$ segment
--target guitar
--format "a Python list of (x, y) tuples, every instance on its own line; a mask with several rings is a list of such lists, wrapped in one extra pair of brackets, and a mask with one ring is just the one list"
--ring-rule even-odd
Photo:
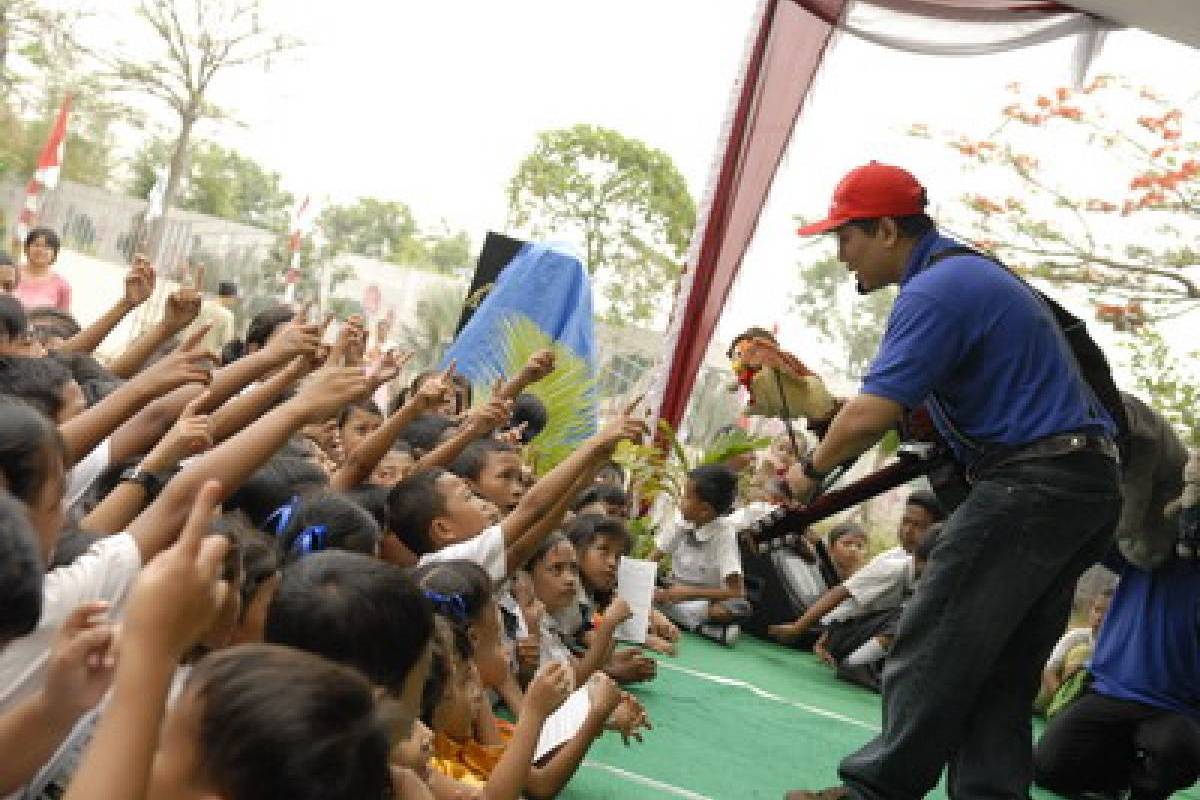
[(825, 489), (806, 505), (777, 507), (753, 524), (740, 532), (739, 539), (744, 547), (763, 553), (786, 547), (795, 549), (803, 555), (809, 549), (803, 533), (807, 527), (923, 475), (927, 475), (950, 463), (952, 459), (946, 445), (933, 441), (919, 441), (903, 443), (898, 451), (896, 461), (844, 486)]

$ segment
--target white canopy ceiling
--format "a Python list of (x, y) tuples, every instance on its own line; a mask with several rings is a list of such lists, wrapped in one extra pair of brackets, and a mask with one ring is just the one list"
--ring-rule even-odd
[(1200, 47), (1200, 3), (1195, 0), (1067, 0), (1073, 7), (1114, 21), (1126, 26), (1139, 28), (1193, 47)]

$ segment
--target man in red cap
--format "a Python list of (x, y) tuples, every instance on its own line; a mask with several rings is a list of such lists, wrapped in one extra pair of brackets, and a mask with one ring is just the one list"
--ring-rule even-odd
[(884, 714), (882, 734), (840, 763), (843, 786), (818, 792), (795, 790), (787, 798), (920, 798), (933, 789), (946, 767), (950, 797), (1026, 798), (1033, 777), (1030, 713), (1042, 664), (1066, 624), (1076, 579), (1109, 546), (1120, 506), (1114, 421), (1089, 387), (1051, 310), (1027, 285), (999, 264), (939, 234), (926, 212), (926, 191), (907, 170), (874, 162), (851, 171), (837, 186), (828, 218), (800, 229), (801, 235), (836, 233), (839, 257), (856, 276), (861, 293), (898, 283), (899, 291), (877, 354), (860, 390), (835, 416), (823, 441), (789, 473), (795, 496), (808, 500), (828, 471), (870, 448), (909, 410), (924, 405), (969, 478), (969, 488), (951, 516), (901, 620), (883, 677)]

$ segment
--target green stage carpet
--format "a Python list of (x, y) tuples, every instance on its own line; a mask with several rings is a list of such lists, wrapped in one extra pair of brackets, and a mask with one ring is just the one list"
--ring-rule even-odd
[[(608, 734), (593, 746), (586, 761), (562, 795), (566, 800), (629, 800), (633, 798), (690, 798), (694, 800), (748, 800), (753, 797), (780, 800), (786, 790), (799, 787), (820, 788), (836, 783), (836, 766), (841, 757), (866, 741), (878, 729), (880, 709), (878, 696), (840, 681), (811, 655), (743, 637), (731, 650), (693, 636), (686, 637), (677, 658), (660, 658), (657, 680), (635, 691), (649, 710), (654, 726), (642, 743), (625, 748), (616, 734)], [(1195, 787), (1177, 797), (1200, 800), (1200, 791)], [(1051, 800), (1056, 794), (1034, 791), (1035, 800)], [(940, 789), (930, 797), (946, 797)]]

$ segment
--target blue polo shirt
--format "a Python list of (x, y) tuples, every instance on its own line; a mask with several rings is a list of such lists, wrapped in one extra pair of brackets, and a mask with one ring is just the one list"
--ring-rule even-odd
[(972, 444), (1017, 446), (1060, 433), (1082, 431), (1115, 433), (1115, 426), (1083, 378), (1052, 313), (1023, 282), (996, 263), (977, 255), (955, 255), (930, 265), (932, 255), (961, 244), (932, 231), (917, 241), (907, 266), (878, 353), (863, 382), (862, 392), (893, 400), (907, 408), (917, 408), (936, 392), (939, 407), (930, 409), (936, 425), (961, 462), (970, 464), (981, 454)]
[(1154, 571), (1144, 571), (1125, 563), (1121, 570), (1121, 576), (1101, 629), (1089, 669), (1094, 677), (1093, 691), (1110, 697), (1137, 702), (1187, 715), (1200, 720), (1200, 567), (1193, 563), (1174, 561)]

